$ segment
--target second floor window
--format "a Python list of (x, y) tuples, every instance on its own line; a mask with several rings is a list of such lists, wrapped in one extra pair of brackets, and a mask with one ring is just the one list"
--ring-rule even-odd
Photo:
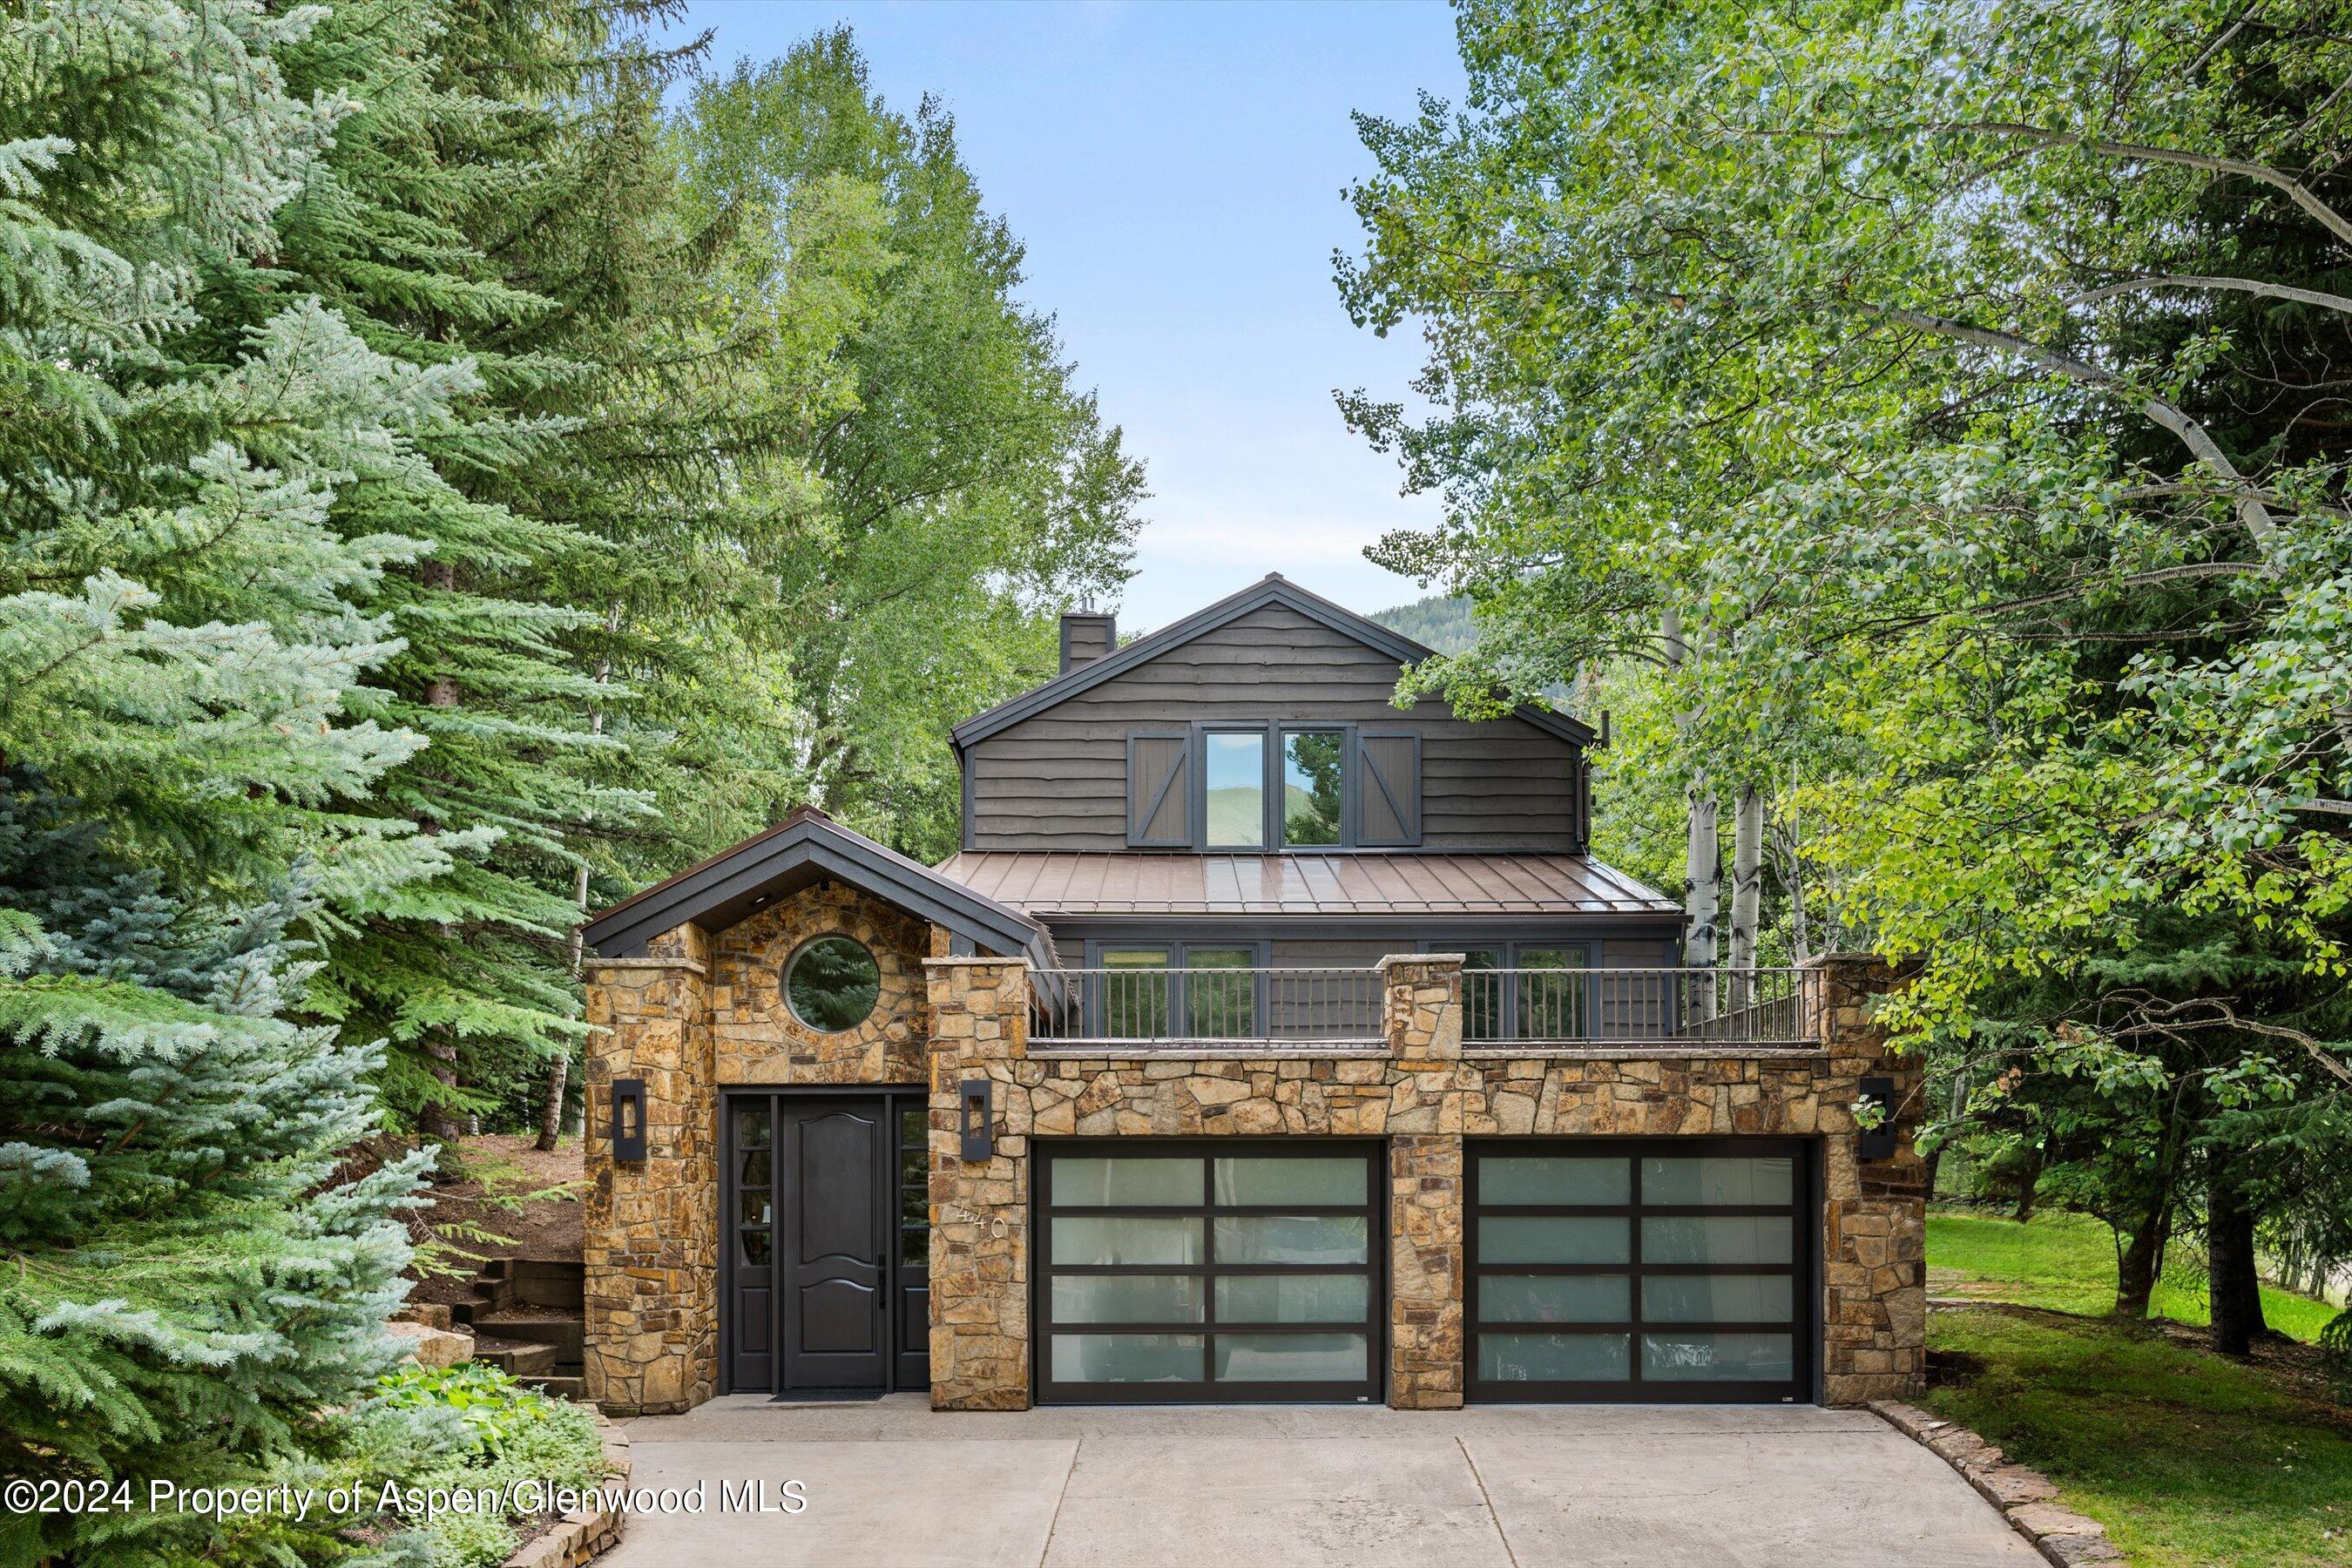
[(1236, 731), (1210, 730), (1203, 734), (1203, 773), (1207, 847), (1213, 848), (1260, 848), (1265, 846), (1265, 732), (1262, 730)]
[(1420, 843), (1420, 736), (1416, 731), (1348, 724), (1211, 723), (1179, 729), (1130, 731), (1127, 739), (1128, 843), (1135, 847), (1248, 852), (1415, 847)]

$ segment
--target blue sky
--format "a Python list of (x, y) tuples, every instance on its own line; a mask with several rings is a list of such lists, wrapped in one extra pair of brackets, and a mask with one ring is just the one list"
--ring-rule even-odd
[(960, 144), (988, 200), (1028, 246), (1027, 302), (1055, 314), (1069, 355), (1148, 467), (1153, 497), (1120, 616), (1123, 630), (1160, 625), (1274, 570), (1366, 613), (1420, 596), (1421, 587), (1370, 565), (1360, 552), (1384, 530), (1434, 521), (1434, 499), (1401, 497), (1397, 466), (1345, 428), (1330, 396), (1335, 386), (1402, 396), (1419, 354), (1412, 336), (1380, 340), (1349, 325), (1331, 280), (1333, 249), (1357, 249), (1360, 231), (1341, 191), (1370, 168), (1349, 111), (1409, 115), (1423, 88), (1458, 101), (1463, 87), (1450, 11), (1433, 0), (1368, 4), (926, 3), (921, 0), (706, 0), (691, 5), (687, 27), (712, 29), (715, 63), (771, 57), (836, 20), (853, 26), (878, 92), (906, 112), (929, 90), (954, 112)]

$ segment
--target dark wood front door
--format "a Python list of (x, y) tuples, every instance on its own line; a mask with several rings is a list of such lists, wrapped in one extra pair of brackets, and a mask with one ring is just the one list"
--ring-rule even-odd
[(726, 1204), (734, 1232), (725, 1292), (729, 1386), (733, 1392), (806, 1392), (923, 1386), (928, 1381), (927, 1210), (909, 1204), (908, 1188), (926, 1164), (921, 1148), (903, 1149), (908, 1129), (923, 1125), (920, 1097), (879, 1093), (846, 1095), (735, 1094), (729, 1096)]

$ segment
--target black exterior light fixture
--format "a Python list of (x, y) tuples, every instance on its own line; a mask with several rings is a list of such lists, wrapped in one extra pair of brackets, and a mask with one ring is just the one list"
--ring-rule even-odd
[(965, 1163), (985, 1163), (992, 1157), (992, 1080), (984, 1079), (961, 1082), (959, 1091), (961, 1143), (961, 1159)]
[(609, 1088), (612, 1157), (615, 1162), (631, 1163), (646, 1160), (646, 1082), (642, 1078), (613, 1079)]
[(1856, 1156), (1863, 1161), (1881, 1161), (1892, 1158), (1896, 1152), (1898, 1137), (1895, 1118), (1895, 1080), (1885, 1077), (1863, 1077), (1858, 1085), (1860, 1095), (1880, 1108), (1883, 1118), (1876, 1126), (1860, 1130), (1857, 1134)]

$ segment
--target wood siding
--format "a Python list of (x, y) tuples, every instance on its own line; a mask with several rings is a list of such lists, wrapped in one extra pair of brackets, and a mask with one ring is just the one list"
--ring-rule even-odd
[(1266, 605), (973, 744), (969, 751), (971, 815), (967, 843), (975, 849), (1119, 850), (1127, 847), (1128, 733), (1198, 721), (1286, 721), (1351, 722), (1421, 736), (1421, 848), (1554, 852), (1579, 848), (1578, 761), (1574, 745), (1514, 717), (1470, 724), (1433, 700), (1402, 711), (1390, 702), (1400, 669), (1388, 657), (1287, 607)]

